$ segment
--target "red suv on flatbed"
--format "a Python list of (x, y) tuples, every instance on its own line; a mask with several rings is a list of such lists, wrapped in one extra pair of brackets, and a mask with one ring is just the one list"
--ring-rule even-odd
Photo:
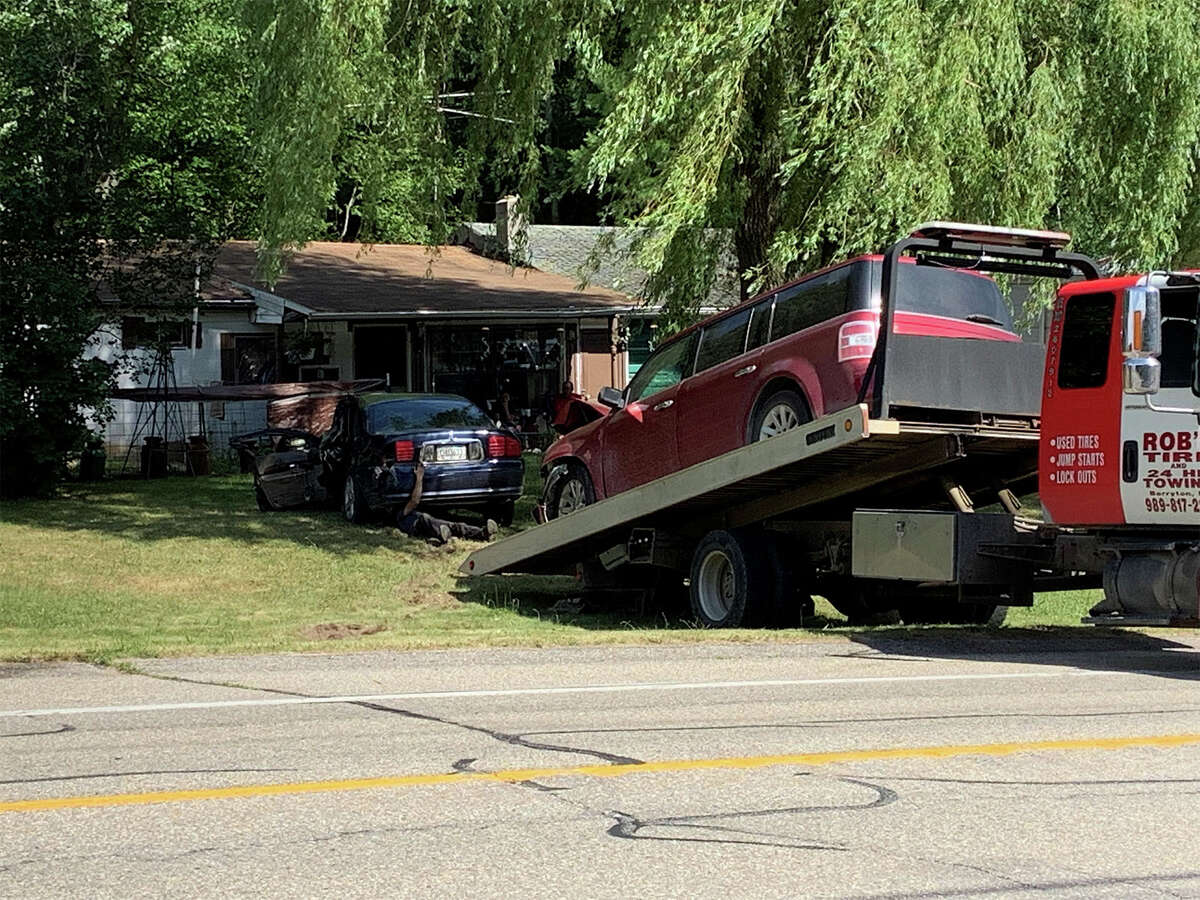
[[(685, 330), (655, 350), (621, 394), (607, 388), (599, 398), (612, 408), (607, 415), (562, 437), (546, 451), (543, 463), (545, 512), (549, 519), (563, 514), (856, 403), (878, 335), (883, 256), (864, 256), (836, 265), (755, 297)], [(895, 333), (1018, 342), (1004, 297), (992, 279), (968, 270), (911, 265), (912, 260), (902, 260), (892, 329)]]

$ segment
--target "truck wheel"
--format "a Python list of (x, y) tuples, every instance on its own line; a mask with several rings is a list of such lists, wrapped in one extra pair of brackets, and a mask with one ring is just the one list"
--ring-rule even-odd
[(345, 481), (342, 496), (342, 508), (345, 521), (355, 524), (361, 524), (366, 521), (367, 513), (366, 505), (353, 474), (347, 474)]
[(547, 501), (546, 509), (547, 519), (553, 519), (567, 515), (595, 502), (595, 491), (588, 472), (580, 466), (572, 465), (556, 482)]
[(724, 530), (715, 530), (707, 534), (694, 550), (690, 574), (690, 601), (693, 614), (705, 625), (712, 627), (756, 626), (769, 599), (771, 587), (766, 560), (758, 548), (747, 546), (746, 538)]
[(781, 390), (761, 401), (752, 419), (750, 434), (750, 442), (757, 442), (793, 429), (812, 420), (812, 416), (804, 399), (799, 393), (793, 390)]

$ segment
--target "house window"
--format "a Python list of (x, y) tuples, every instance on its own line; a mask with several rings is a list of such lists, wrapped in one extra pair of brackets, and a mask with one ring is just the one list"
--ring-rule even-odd
[(195, 348), (202, 347), (202, 327), (197, 323), (187, 320), (148, 320), (143, 317), (127, 316), (122, 319), (122, 345), (124, 349), (146, 348), (153, 349), (159, 346), (166, 346), (172, 349), (191, 348), (193, 329), (195, 334)]
[(255, 334), (245, 335), (222, 333), (221, 338), (221, 381), (227, 384), (262, 384), (275, 383), (277, 374), (276, 361), (276, 336), (269, 334)]
[[(502, 394), (508, 393), (510, 413), (524, 426), (542, 412), (552, 417), (552, 398), (559, 392), (570, 351), (564, 344), (567, 333), (554, 326), (464, 325), (430, 326), (427, 332), (428, 362), (432, 391), (463, 395), (485, 410), (494, 410)], [(601, 353), (608, 354), (610, 347), (609, 333), (604, 331)]]
[(316, 365), (301, 365), (299, 368), (299, 379), (301, 382), (320, 381), (336, 381), (340, 380), (340, 367), (336, 366)]

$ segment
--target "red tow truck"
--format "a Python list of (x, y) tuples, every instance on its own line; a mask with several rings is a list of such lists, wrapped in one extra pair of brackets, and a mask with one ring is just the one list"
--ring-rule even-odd
[[(824, 596), (853, 621), (987, 622), (1008, 606), (1032, 604), (1037, 591), (1103, 586), (1104, 597), (1085, 622), (1194, 627), (1200, 618), (1200, 272), (1166, 272), (1109, 278), (1085, 255), (1067, 251), (1068, 234), (938, 222), (922, 226), (884, 252), (880, 293), (880, 330), (857, 402), (777, 435), (689, 466), (479, 549), (460, 568), (466, 574), (576, 572), (589, 589), (640, 590), (645, 596), (686, 590), (696, 620), (713, 627), (797, 623), (812, 610), (812, 594)], [(1050, 278), (1059, 284), (1046, 344), (912, 334), (896, 329), (893, 312), (900, 262), (1028, 279)], [(1039, 491), (1043, 517), (1025, 516), (1017, 497)]]
[(1046, 520), (1058, 526), (1052, 533), (1063, 556), (1059, 564), (1077, 564), (1080, 553), (1093, 556), (1088, 568), (1101, 570), (1106, 599), (1093, 610), (1089, 621), (1155, 624), (1198, 624), (1200, 572), (1200, 374), (1198, 368), (1200, 272), (1158, 273), (1069, 283), (1058, 292), (1048, 346), (1043, 387), (1039, 490)]

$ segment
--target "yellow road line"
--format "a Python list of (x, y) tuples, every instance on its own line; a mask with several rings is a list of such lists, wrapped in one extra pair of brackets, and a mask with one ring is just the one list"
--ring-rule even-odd
[(586, 777), (616, 777), (637, 774), (729, 769), (749, 769), (783, 765), (813, 766), (892, 759), (947, 758), (972, 755), (993, 756), (1042, 751), (1114, 750), (1139, 747), (1171, 748), (1200, 743), (1200, 733), (1166, 735), (1036, 741), (969, 745), (952, 745), (851, 750), (764, 756), (659, 761), (629, 764), (550, 767), (508, 770), (486, 773), (464, 772), (391, 776), (339, 780), (250, 785), (202, 789), (66, 797), (0, 802), (0, 812), (27, 812), (89, 807), (131, 806), (199, 800), (284, 795), (481, 782), (508, 783), (565, 776)]

